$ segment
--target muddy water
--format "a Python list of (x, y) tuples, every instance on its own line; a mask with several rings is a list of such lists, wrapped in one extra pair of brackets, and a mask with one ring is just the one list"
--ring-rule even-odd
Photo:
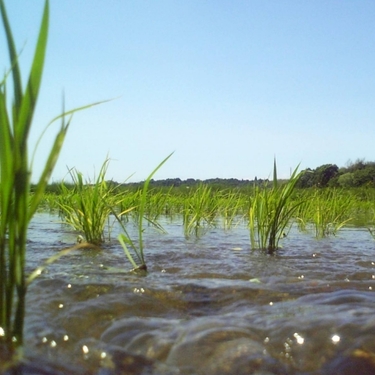
[[(18, 374), (174, 374), (178, 375), (249, 374), (375, 374), (375, 242), (366, 230), (346, 228), (335, 237), (321, 240), (292, 230), (282, 243), (283, 247), (275, 257), (250, 251), (248, 233), (244, 225), (231, 230), (213, 229), (200, 238), (184, 239), (181, 222), (163, 222), (168, 234), (161, 234), (150, 229), (145, 234), (146, 259), (149, 269), (148, 275), (136, 275), (128, 272), (130, 266), (116, 240), (106, 245), (102, 251), (87, 250), (75, 251), (52, 265), (30, 287), (27, 300), (24, 364), (18, 367)], [(58, 217), (39, 213), (33, 221), (29, 233), (28, 266), (30, 270), (61, 249), (75, 243), (76, 235), (68, 228), (58, 223)]]

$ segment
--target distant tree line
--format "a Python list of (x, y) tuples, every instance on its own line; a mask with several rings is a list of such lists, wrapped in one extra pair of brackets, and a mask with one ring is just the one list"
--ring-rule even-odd
[(359, 159), (354, 162), (349, 161), (346, 167), (339, 168), (336, 164), (325, 164), (320, 166), (313, 170), (309, 168), (305, 170), (298, 184), (298, 188), (321, 187), (341, 187), (345, 188), (354, 187), (360, 187), (364, 186), (369, 187), (375, 187), (375, 162), (366, 162), (362, 159)]
[[(313, 169), (308, 168), (304, 170), (297, 186), (298, 188), (325, 187), (341, 187), (345, 188), (358, 187), (375, 187), (375, 162), (366, 162), (362, 159), (359, 159), (354, 162), (349, 161), (346, 166), (340, 168), (335, 164), (325, 164)], [(258, 179), (255, 176), (254, 180), (230, 178), (226, 179), (222, 178), (215, 178), (203, 180), (190, 178), (185, 180), (178, 178), (171, 178), (160, 180), (150, 180), (150, 187), (164, 189), (184, 190), (196, 187), (203, 183), (209, 185), (214, 189), (220, 190), (225, 189), (238, 189), (244, 191), (251, 189), (255, 186), (264, 186), (269, 183), (269, 179)], [(107, 183), (117, 186), (121, 189), (132, 190), (136, 190), (142, 187), (144, 182), (139, 182), (119, 184), (114, 181), (107, 181)], [(59, 193), (61, 182), (57, 182), (50, 184), (47, 188), (47, 192)], [(73, 188), (73, 184), (68, 184)], [(32, 189), (36, 188), (32, 185)]]
[[(150, 180), (150, 188), (178, 188), (183, 189), (196, 187), (202, 184), (210, 185), (214, 189), (231, 189), (236, 188), (240, 189), (244, 188), (253, 187), (258, 184), (261, 185), (269, 181), (255, 178), (254, 180), (242, 179), (228, 178), (230, 179), (219, 178), (205, 179), (205, 180), (189, 178), (182, 181), (180, 178), (170, 178), (162, 180)], [(123, 185), (129, 188), (137, 188), (143, 185), (143, 182), (137, 182), (135, 183), (127, 183)]]
[[(180, 190), (184, 191), (184, 190), (197, 187), (202, 184), (210, 185), (214, 189), (220, 190), (227, 189), (231, 189), (235, 188), (243, 190), (248, 188), (252, 188), (256, 185), (263, 185), (269, 181), (255, 178), (254, 180), (240, 179), (231, 178), (227, 179), (221, 178), (216, 178), (203, 180), (190, 178), (183, 180), (179, 178), (172, 178), (157, 180), (152, 179), (150, 182), (150, 188), (157, 188), (163, 190), (168, 190), (173, 187), (176, 191)], [(143, 187), (144, 181), (136, 182), (118, 183), (114, 181), (107, 181), (108, 186), (116, 186), (117, 188), (131, 191), (140, 189)], [(61, 182), (55, 182), (48, 185), (46, 191), (52, 193), (59, 193)], [(68, 182), (64, 182), (65, 186), (69, 188), (73, 188), (73, 184)], [(36, 186), (32, 186), (32, 190), (34, 190)]]

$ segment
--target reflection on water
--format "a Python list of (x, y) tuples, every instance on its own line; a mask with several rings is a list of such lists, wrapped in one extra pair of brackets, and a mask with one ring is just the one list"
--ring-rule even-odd
[[(200, 238), (185, 239), (179, 222), (166, 223), (167, 235), (148, 230), (145, 238), (146, 258), (150, 273), (142, 276), (128, 273), (130, 267), (119, 244), (115, 241), (105, 245), (102, 252), (87, 250), (74, 252), (52, 265), (31, 286), (28, 292), (24, 364), (18, 367), (19, 374), (96, 374), (101, 375), (124, 374), (240, 374), (375, 374), (375, 243), (367, 231), (350, 229), (341, 231), (337, 237), (320, 240), (293, 230), (283, 241), (283, 247), (275, 257), (250, 251), (248, 232), (244, 226), (229, 230), (213, 229)], [(28, 250), (28, 266), (30, 271), (57, 251), (74, 243), (77, 236), (68, 228), (58, 223), (58, 217), (38, 213), (30, 228)]]

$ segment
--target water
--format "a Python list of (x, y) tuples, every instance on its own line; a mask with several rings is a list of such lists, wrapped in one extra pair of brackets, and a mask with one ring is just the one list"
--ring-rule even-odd
[[(145, 235), (146, 260), (149, 271), (146, 276), (129, 273), (130, 265), (115, 238), (100, 251), (90, 250), (75, 251), (54, 263), (30, 286), (27, 299), (27, 315), (25, 325), (25, 349), (23, 365), (19, 365), (17, 374), (90, 374), (105, 375), (120, 374), (188, 375), (234, 374), (239, 375), (304, 374), (375, 374), (375, 242), (367, 231), (359, 229), (344, 229), (335, 237), (319, 240), (293, 229), (282, 242), (283, 248), (274, 256), (250, 251), (249, 236), (245, 225), (229, 230), (213, 229), (200, 238), (185, 239), (180, 222), (167, 222), (162, 223), (168, 233), (163, 235), (149, 228)], [(58, 217), (39, 213), (30, 226), (28, 249), (28, 271), (32, 270), (58, 251), (75, 243), (76, 235), (67, 227), (58, 223)], [(8, 375), (16, 372), (3, 370)]]

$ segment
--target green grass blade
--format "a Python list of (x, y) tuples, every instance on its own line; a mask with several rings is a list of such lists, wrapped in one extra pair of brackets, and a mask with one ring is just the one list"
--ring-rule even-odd
[(29, 221), (35, 213), (40, 202), (43, 197), (45, 190), (60, 153), (66, 134), (68, 129), (69, 123), (67, 125), (63, 124), (59, 132), (56, 137), (47, 160), (44, 167), (42, 174), (36, 186), (30, 205), (29, 216)]
[(78, 244), (74, 246), (60, 251), (56, 254), (47, 259), (44, 263), (44, 264), (38, 267), (32, 272), (29, 275), (26, 280), (26, 284), (28, 285), (44, 271), (48, 266), (49, 265), (55, 262), (63, 256), (67, 255), (73, 251), (78, 249), (80, 248), (80, 244)]
[(131, 254), (128, 249), (126, 245), (126, 242), (128, 242), (128, 236), (127, 238), (124, 234), (120, 234), (118, 237), (118, 239), (123, 248), (124, 251), (128, 259), (134, 268), (135, 269), (138, 267)]
[(2, 220), (0, 220), (1, 234), (5, 236), (5, 225), (7, 222), (6, 218), (8, 214), (9, 198), (10, 197), (14, 179), (12, 171), (13, 161), (13, 139), (9, 120), (6, 109), (6, 101), (4, 92), (0, 92), (0, 181), (1, 185), (0, 194), (0, 211)]
[(273, 186), (276, 190), (278, 187), (277, 173), (276, 158), (274, 158), (274, 159), (273, 176)]
[(142, 264), (145, 264), (143, 249), (143, 218), (146, 204), (148, 187), (151, 180), (155, 174), (162, 166), (173, 154), (173, 152), (167, 156), (151, 173), (146, 180), (143, 187), (140, 203), (139, 210), (139, 223), (138, 227), (139, 241), (140, 256), (141, 258)]
[[(65, 110), (59, 115), (53, 118), (46, 126), (38, 139), (33, 152), (31, 160), (31, 166), (33, 166), (36, 153), (43, 138), (48, 129), (57, 121), (61, 119), (63, 123), (64, 122), (66, 117), (70, 117), (67, 123), (64, 127), (69, 125), (70, 121), (71, 123), (72, 116), (74, 113), (87, 109), (110, 101), (114, 99), (107, 99), (109, 100), (104, 100), (96, 102), (79, 107), (73, 109), (65, 112)], [(62, 125), (61, 128), (63, 127)], [(64, 99), (63, 102), (64, 103)]]
[(19, 138), (19, 140), (21, 147), (25, 147), (30, 127), (34, 112), (37, 99), (39, 92), (43, 70), (48, 36), (49, 12), (49, 2), (46, 0), (42, 20), (33, 61), (27, 86), (23, 97), (21, 106), (19, 109), (19, 115), (16, 120), (17, 124), (15, 130), (15, 137)]
[(17, 55), (14, 41), (12, 33), (8, 19), (7, 14), (3, 0), (0, 0), (0, 8), (7, 41), (10, 59), (12, 63), (12, 71), (14, 90), (14, 94), (15, 104), (16, 108), (20, 108), (22, 101), (22, 85), (20, 72), (18, 64), (18, 59)]

